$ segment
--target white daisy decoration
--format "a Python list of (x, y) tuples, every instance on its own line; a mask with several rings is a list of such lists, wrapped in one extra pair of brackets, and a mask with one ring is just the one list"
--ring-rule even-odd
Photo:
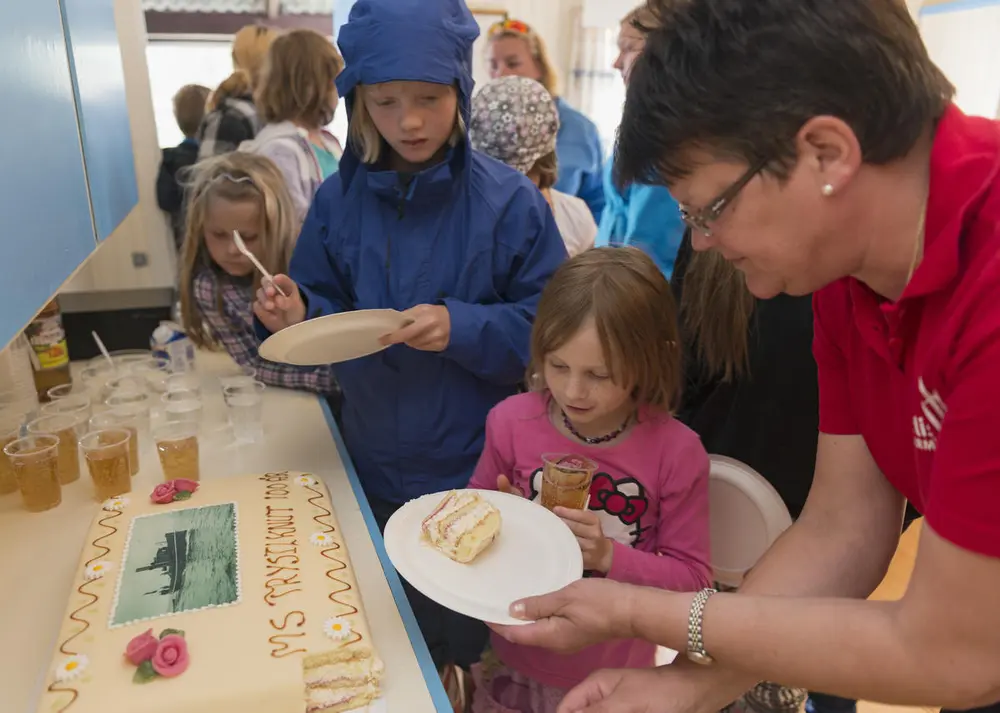
[(344, 641), (350, 636), (352, 631), (350, 623), (346, 619), (339, 617), (334, 617), (324, 621), (324, 633), (331, 639), (338, 641)]
[(107, 561), (99, 560), (86, 565), (84, 575), (86, 580), (90, 581), (98, 579), (104, 576), (104, 574), (113, 568), (113, 563)]
[(123, 511), (125, 507), (129, 504), (129, 499), (124, 496), (117, 496), (104, 501), (102, 508), (107, 511)]
[(78, 654), (69, 656), (61, 660), (55, 668), (54, 675), (57, 682), (65, 682), (77, 678), (85, 671), (89, 664), (89, 659), (84, 654)]
[(316, 546), (325, 546), (333, 543), (333, 539), (331, 535), (327, 533), (317, 532), (310, 535), (310, 543)]
[(306, 486), (313, 486), (317, 484), (317, 481), (309, 475), (301, 475), (296, 478), (295, 481), (298, 485), (305, 487)]

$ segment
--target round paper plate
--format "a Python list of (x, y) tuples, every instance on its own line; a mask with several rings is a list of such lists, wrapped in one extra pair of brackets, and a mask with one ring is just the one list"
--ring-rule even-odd
[(526, 622), (509, 617), (509, 606), (516, 600), (561, 589), (582, 576), (583, 564), (580, 548), (570, 529), (550, 511), (524, 498), (495, 491), (479, 490), (482, 496), (499, 509), (502, 520), (500, 532), (495, 541), (471, 563), (463, 564), (453, 561), (424, 541), (421, 535), (421, 523), (445, 497), (447, 493), (431, 494), (411, 501), (398, 510), (387, 523), (384, 534), (386, 549), (390, 559), (400, 574), (416, 589), (429, 598), (452, 610), (489, 623), (518, 625)]
[(342, 362), (376, 353), (386, 348), (379, 342), (380, 338), (404, 326), (408, 321), (399, 311), (387, 309), (373, 310), (358, 310), (334, 314), (304, 321), (286, 328), (270, 336), (259, 347), (260, 356), (270, 361), (302, 366), (314, 366)]

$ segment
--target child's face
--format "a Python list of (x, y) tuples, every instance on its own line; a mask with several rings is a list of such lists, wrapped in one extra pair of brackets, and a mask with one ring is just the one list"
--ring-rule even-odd
[(214, 198), (209, 201), (204, 228), (204, 236), (207, 249), (212, 260), (225, 272), (236, 277), (243, 277), (253, 273), (253, 264), (236, 248), (233, 238), (233, 230), (238, 231), (251, 252), (255, 252), (255, 248), (259, 243), (259, 235), (261, 231), (261, 211), (257, 200), (232, 201), (221, 198)]
[(457, 118), (457, 92), (452, 86), (416, 81), (395, 81), (379, 84), (369, 85), (365, 93), (365, 106), (379, 132), (395, 152), (412, 168), (419, 168), (433, 160), (452, 135)]
[(546, 356), (544, 366), (544, 377), (546, 385), (557, 403), (576, 426), (584, 425), (609, 432), (620, 426), (634, 407), (629, 390), (615, 383), (607, 366), (598, 334), (593, 322), (588, 321), (563, 345)]
[(487, 51), (487, 59), (491, 80), (507, 76), (518, 76), (540, 81), (542, 75), (541, 70), (531, 53), (528, 40), (520, 37), (503, 36), (489, 43)]

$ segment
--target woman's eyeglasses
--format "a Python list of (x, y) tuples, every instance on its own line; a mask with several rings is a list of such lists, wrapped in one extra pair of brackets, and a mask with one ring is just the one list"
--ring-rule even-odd
[(719, 219), (727, 207), (756, 175), (760, 173), (770, 161), (762, 160), (754, 164), (737, 180), (704, 208), (694, 211), (684, 204), (679, 204), (679, 208), (682, 219), (689, 227), (702, 233), (707, 237), (711, 237), (712, 233), (711, 224)]

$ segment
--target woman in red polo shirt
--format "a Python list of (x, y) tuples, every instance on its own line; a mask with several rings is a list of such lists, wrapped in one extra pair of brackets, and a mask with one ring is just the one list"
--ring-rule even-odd
[[(662, 20), (633, 71), (617, 149), (617, 170), (621, 181), (664, 182), (681, 204), (698, 249), (716, 249), (745, 273), (748, 286), (759, 298), (814, 293), (815, 349), (820, 385), (820, 432), (814, 484), (801, 516), (757, 566), (739, 594), (657, 592), (592, 578), (561, 591), (513, 605), (514, 613), (537, 623), (502, 630), (513, 642), (574, 649), (605, 638), (639, 636), (682, 651), (681, 663), (659, 670), (600, 672), (565, 697), (563, 711), (704, 713), (718, 709), (760, 679), (861, 699), (963, 709), (1000, 701), (1000, 264), (1000, 128), (994, 121), (966, 116), (950, 102), (954, 90), (929, 57), (904, 3), (898, 0), (652, 0)], [(899, 602), (865, 601), (882, 578), (897, 544), (905, 498), (927, 517), (909, 590)]]

